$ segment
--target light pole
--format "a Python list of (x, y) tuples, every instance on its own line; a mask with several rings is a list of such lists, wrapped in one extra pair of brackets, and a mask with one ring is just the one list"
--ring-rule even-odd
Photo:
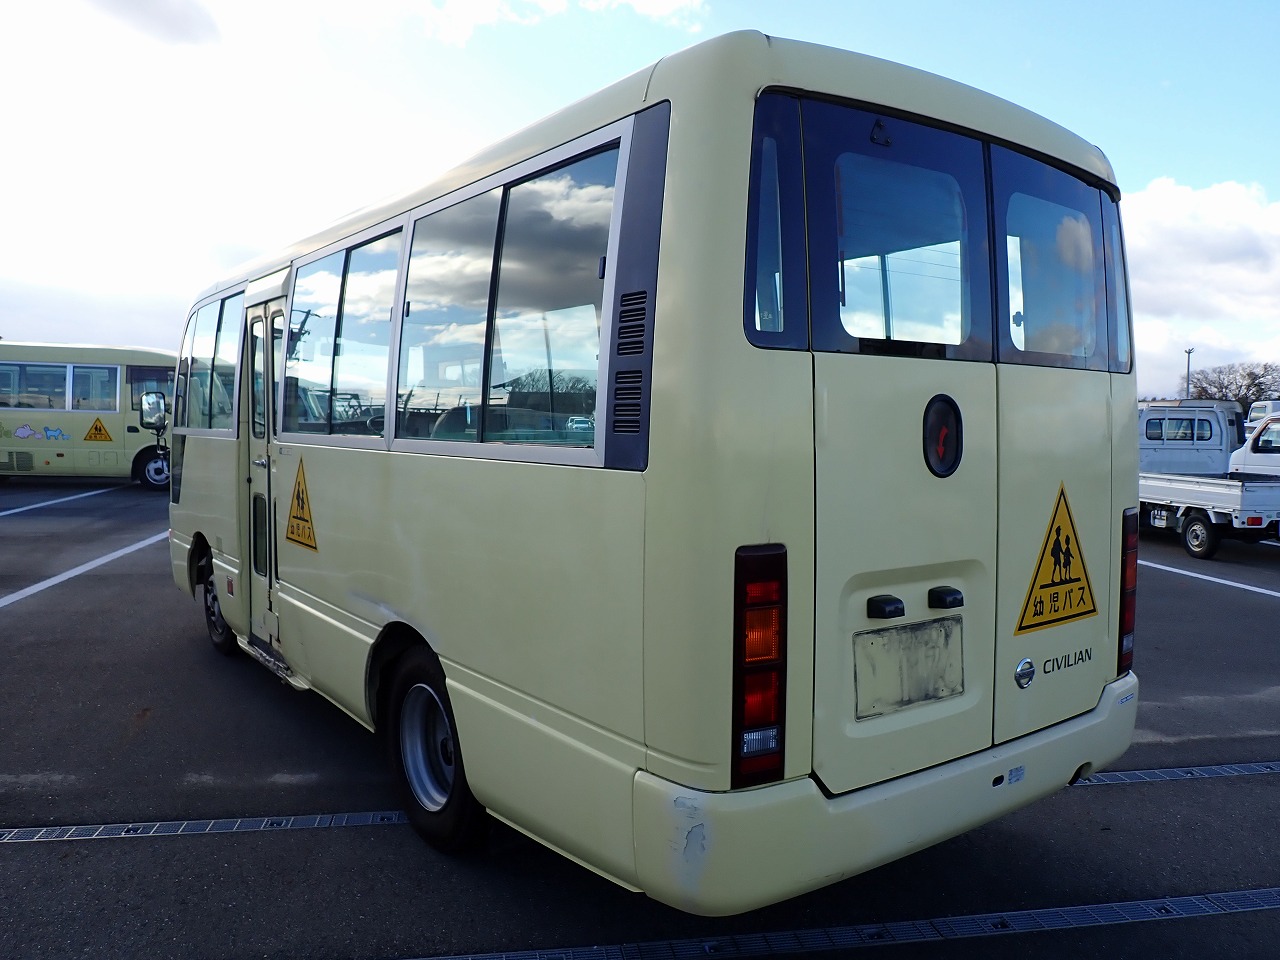
[(1189, 400), (1191, 387), (1190, 383), (1191, 355), (1195, 349), (1193, 346), (1184, 350), (1187, 356), (1185, 397)]

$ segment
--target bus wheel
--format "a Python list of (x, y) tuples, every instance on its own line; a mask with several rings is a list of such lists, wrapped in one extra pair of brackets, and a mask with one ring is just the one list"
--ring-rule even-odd
[(399, 660), (391, 686), (384, 728), (393, 775), (404, 808), (414, 829), (439, 851), (453, 853), (475, 848), (483, 841), (488, 819), (467, 785), (452, 708), (447, 694), (443, 672), (436, 657), (425, 647), (414, 647)]
[(203, 604), (206, 624), (213, 647), (221, 654), (228, 656), (238, 652), (238, 644), (234, 632), (226, 622), (222, 615), (219, 597), (216, 588), (212, 561), (207, 557), (200, 567), (200, 584), (203, 597)]
[(170, 473), (168, 457), (158, 449), (153, 448), (148, 451), (144, 451), (139, 457), (135, 472), (141, 484), (145, 487), (152, 490), (163, 490), (168, 488), (170, 480)]
[(1183, 520), (1181, 531), (1182, 544), (1187, 553), (1196, 558), (1206, 560), (1211, 559), (1218, 549), (1220, 538), (1218, 531), (1202, 511), (1191, 511)]

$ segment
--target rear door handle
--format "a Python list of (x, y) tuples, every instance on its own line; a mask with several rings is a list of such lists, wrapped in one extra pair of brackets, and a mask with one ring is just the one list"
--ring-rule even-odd
[(872, 619), (893, 619), (905, 616), (905, 606), (902, 600), (892, 595), (878, 595), (867, 599), (867, 618)]
[(254, 466), (265, 468), (268, 466), (268, 461), (266, 457), (252, 460)]

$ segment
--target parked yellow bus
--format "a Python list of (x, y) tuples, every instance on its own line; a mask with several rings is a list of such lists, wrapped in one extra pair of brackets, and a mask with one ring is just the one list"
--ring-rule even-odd
[(168, 460), (156, 435), (139, 426), (141, 395), (155, 391), (172, 397), (177, 355), (171, 351), (141, 348), (0, 341), (0, 479), (16, 476), (128, 477), (151, 489), (167, 489), (169, 478)]
[(178, 585), (201, 598), (214, 647), (249, 653), (294, 687), (318, 692), (385, 739), (410, 822), (441, 850), (469, 849), (495, 817), (625, 886), (687, 911), (716, 915), (751, 909), (864, 871), (1012, 811), (1116, 760), (1132, 738), (1138, 682), (1131, 669), (1136, 571), (1137, 438), (1129, 311), (1115, 177), (1102, 152), (1045, 119), (956, 82), (853, 53), (743, 31), (679, 52), (520, 132), (409, 195), (368, 209), (239, 271), (198, 299), (187, 323), (174, 407), (171, 562)]

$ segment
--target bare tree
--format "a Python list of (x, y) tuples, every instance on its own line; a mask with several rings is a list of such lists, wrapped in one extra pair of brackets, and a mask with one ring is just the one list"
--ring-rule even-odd
[(1189, 396), (1195, 399), (1235, 400), (1240, 403), (1246, 414), (1252, 402), (1280, 397), (1280, 364), (1267, 362), (1235, 363), (1210, 368), (1191, 371)]

